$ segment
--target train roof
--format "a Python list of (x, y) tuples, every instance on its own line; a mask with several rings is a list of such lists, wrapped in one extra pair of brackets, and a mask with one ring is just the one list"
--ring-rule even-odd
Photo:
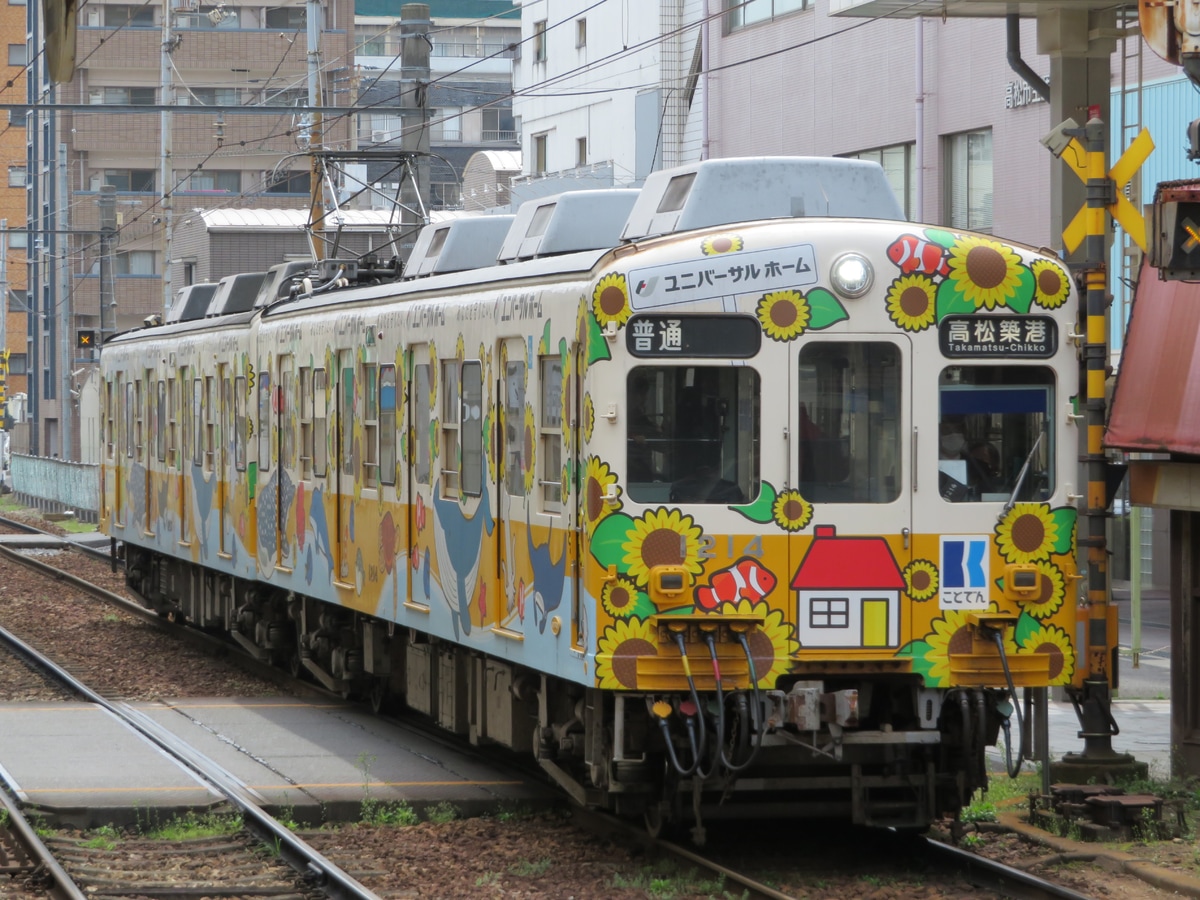
[(813, 157), (763, 157), (757, 158), (707, 160), (653, 173), (648, 176), (621, 235), (627, 241), (690, 230), (774, 218), (821, 217), (905, 220), (905, 216), (879, 163), (852, 159)]
[(498, 255), (499, 262), (509, 263), (548, 255), (609, 248), (619, 244), (622, 229), (640, 193), (638, 189), (603, 189), (573, 191), (527, 201), (520, 206)]
[(169, 324), (196, 320), (204, 317), (212, 298), (218, 287), (217, 283), (201, 283), (184, 286), (177, 291), (171, 306), (166, 315), (165, 322)]
[(259, 289), (266, 277), (267, 271), (229, 275), (219, 280), (217, 289), (210, 301), (206, 316), (210, 318), (243, 312), (253, 309)]
[(316, 264), (314, 260), (306, 259), (302, 260), (293, 260), (271, 266), (267, 271), (252, 306), (257, 309), (266, 307), (287, 295), (293, 277), (305, 274)]

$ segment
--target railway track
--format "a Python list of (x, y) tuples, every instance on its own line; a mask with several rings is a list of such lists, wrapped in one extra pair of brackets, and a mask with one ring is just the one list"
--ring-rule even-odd
[[(1086, 896), (1018, 870), (940, 844), (908, 841), (896, 859), (921, 857), (924, 870), (952, 883), (955, 879), (996, 896), (1077, 898)], [(637, 841), (657, 855), (665, 855), (677, 860), (678, 865), (707, 873), (734, 896), (790, 898), (806, 895), (791, 889), (786, 880), (763, 876), (773, 865), (768, 856), (752, 858), (744, 865), (695, 853), (686, 847), (665, 842), (653, 843), (647, 836), (613, 820), (605, 820), (594, 829), (596, 835), (613, 833), (619, 827), (625, 841)], [(205, 887), (210, 894), (217, 889), (222, 897), (237, 884), (221, 886), (204, 882), (203, 861), (215, 855), (225, 844), (243, 842), (252, 847), (267, 847), (266, 856), (257, 856), (248, 862), (251, 871), (262, 870), (264, 859), (273, 862), (277, 837), (266, 836), (266, 843), (253, 843), (249, 837), (223, 838), (214, 844), (194, 845), (195, 852), (176, 847), (177, 862), (171, 864), (177, 884), (173, 889), (159, 882), (142, 883), (141, 895), (169, 894), (181, 897)], [(121, 857), (115, 856), (116, 851), (84, 846), (88, 841), (67, 837), (52, 841), (54, 851), (100, 878), (121, 878)], [(82, 579), (66, 580), (74, 587), (112, 603), (155, 626), (219, 648), (219, 652), (228, 653), (232, 645), (191, 629), (178, 629), (137, 605), (106, 590), (95, 590)], [(376, 885), (387, 882), (387, 876), (378, 860), (355, 861), (325, 835), (313, 836), (312, 841), (325, 846), (333, 859), (345, 859), (352, 873), (360, 873), (367, 884)], [(241, 885), (256, 896), (288, 894), (288, 890), (313, 891), (313, 887), (302, 879), (296, 883), (273, 885)], [(63, 582), (63, 572), (43, 558), (17, 554), (19, 561)], [(294, 690), (298, 684), (281, 670), (255, 662), (247, 657), (244, 663)], [(108, 896), (111, 886), (99, 880), (92, 885), (90, 896)], [(576, 813), (581, 828), (593, 829), (585, 823), (591, 813)], [(169, 867), (166, 863), (148, 869), (157, 878)], [(237, 872), (238, 864), (231, 858), (221, 871)], [(396, 836), (397, 847), (411, 843), (406, 836)], [(808, 864), (820, 870), (820, 855)], [(120, 853), (125, 856), (127, 841), (122, 841)], [(947, 891), (942, 896), (970, 896)], [(573, 893), (578, 897), (592, 896), (585, 891)], [(183, 863), (184, 858), (194, 861), (194, 867)], [(313, 685), (314, 692), (328, 696)], [(382, 896), (389, 892), (375, 887)], [(150, 848), (135, 853), (150, 853)], [(169, 857), (173, 851), (163, 848)], [(551, 892), (541, 896), (558, 896)]]

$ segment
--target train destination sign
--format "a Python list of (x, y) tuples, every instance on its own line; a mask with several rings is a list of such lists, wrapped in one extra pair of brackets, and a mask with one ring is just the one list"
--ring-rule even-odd
[(990, 315), (948, 315), (939, 322), (939, 344), (942, 355), (951, 358), (987, 358), (996, 357), (1045, 359), (1054, 356), (1058, 348), (1057, 323), (1049, 316)]
[(661, 315), (641, 315), (631, 318), (626, 327), (627, 348), (632, 356), (657, 358), (674, 356), (744, 358), (755, 356), (760, 348), (762, 329), (757, 319), (747, 316), (725, 315), (703, 315), (683, 316)]

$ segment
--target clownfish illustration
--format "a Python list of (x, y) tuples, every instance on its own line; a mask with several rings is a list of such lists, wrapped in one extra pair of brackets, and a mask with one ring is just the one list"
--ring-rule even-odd
[(947, 250), (940, 245), (925, 241), (912, 234), (904, 234), (887, 248), (887, 257), (899, 267), (903, 275), (918, 272), (923, 274), (947, 276), (949, 271)]
[(743, 557), (733, 566), (714, 573), (709, 584), (698, 588), (694, 597), (697, 606), (708, 611), (714, 610), (723, 603), (736, 603), (743, 598), (755, 602), (762, 600), (775, 586), (777, 579), (772, 573), (753, 558)]

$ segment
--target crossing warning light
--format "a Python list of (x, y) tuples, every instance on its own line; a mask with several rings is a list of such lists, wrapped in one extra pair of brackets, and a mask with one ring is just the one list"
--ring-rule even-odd
[(77, 348), (84, 349), (92, 349), (95, 345), (95, 330), (79, 330), (77, 333)]
[(1200, 280), (1200, 181), (1185, 185), (1161, 186), (1155, 198), (1152, 215), (1153, 233), (1147, 261), (1157, 268), (1161, 280)]

